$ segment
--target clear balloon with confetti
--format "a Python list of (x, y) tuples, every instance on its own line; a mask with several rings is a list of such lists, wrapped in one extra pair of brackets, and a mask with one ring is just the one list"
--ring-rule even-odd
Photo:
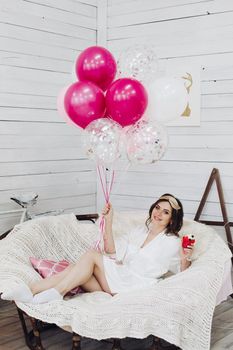
[(144, 83), (149, 83), (155, 79), (157, 75), (158, 67), (158, 60), (155, 49), (151, 46), (143, 45), (135, 45), (128, 48), (121, 53), (119, 58), (117, 62), (118, 70), (118, 77), (131, 77), (136, 79)]
[(85, 152), (88, 157), (93, 160), (98, 164), (102, 164), (106, 166), (113, 164), (121, 155), (120, 146), (121, 131), (122, 129), (120, 125), (112, 120), (107, 118), (100, 118), (95, 120), (88, 125), (85, 130), (84, 141), (84, 146)]
[(126, 141), (126, 148), (127, 156), (131, 164), (151, 164), (156, 162), (161, 159), (165, 152), (168, 145), (168, 137), (166, 129), (164, 126), (158, 123), (144, 120), (140, 120), (140, 121), (128, 129), (125, 139)]

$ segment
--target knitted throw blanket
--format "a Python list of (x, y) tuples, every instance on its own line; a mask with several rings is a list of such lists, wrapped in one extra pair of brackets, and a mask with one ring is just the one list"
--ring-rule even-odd
[[(208, 350), (210, 346), (211, 323), (217, 294), (221, 286), (225, 262), (231, 255), (230, 251), (226, 245), (213, 229), (202, 224), (187, 220), (179, 234), (194, 234), (197, 241), (194, 253), (194, 261), (189, 269), (163, 280), (149, 289), (119, 294), (113, 297), (104, 292), (84, 293), (67, 300), (52, 302), (38, 305), (18, 303), (19, 307), (29, 315), (46, 322), (53, 323), (84, 336), (96, 339), (104, 339), (113, 337), (122, 338), (127, 337), (144, 338), (151, 334), (164, 339), (180, 347), (184, 350)], [(15, 227), (13, 231), (4, 239), (0, 243), (0, 293), (8, 288), (14, 283), (22, 281), (27, 283), (41, 278), (30, 265), (29, 257), (33, 257), (60, 260), (64, 259), (74, 262), (79, 258), (81, 254), (91, 247), (93, 243), (98, 237), (98, 225), (79, 223), (73, 214), (54, 217), (46, 217), (30, 221)], [(132, 214), (115, 215), (114, 232), (116, 240), (121, 231), (131, 229), (134, 224), (142, 224), (145, 220), (145, 216)]]

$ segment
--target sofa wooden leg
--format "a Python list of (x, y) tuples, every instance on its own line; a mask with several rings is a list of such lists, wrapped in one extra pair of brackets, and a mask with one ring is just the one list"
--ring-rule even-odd
[(39, 327), (39, 323), (38, 325), (39, 321), (37, 319), (30, 317), (30, 321), (32, 326), (33, 335), (34, 335), (35, 344), (34, 349), (37, 350), (45, 350), (43, 346), (42, 346), (40, 334)]
[(34, 350), (45, 350), (42, 345), (40, 335), (39, 321), (35, 319), (28, 316), (28, 317), (30, 320), (32, 326), (32, 330), (29, 331), (27, 328), (24, 316), (24, 312), (16, 306), (23, 330), (25, 339), (25, 341), (29, 349)]
[(73, 332), (72, 341), (72, 350), (79, 350), (81, 349), (80, 344), (81, 339), (79, 335)]
[(29, 333), (27, 329), (25, 321), (23, 312), (16, 306), (19, 317), (22, 327), (23, 330), (26, 343), (28, 346), (29, 348), (30, 346)]
[(158, 346), (158, 337), (154, 336), (153, 337), (153, 342), (152, 346), (150, 350), (158, 350), (159, 349)]
[(120, 339), (114, 339), (113, 341), (113, 345), (112, 350), (121, 350), (120, 341)]

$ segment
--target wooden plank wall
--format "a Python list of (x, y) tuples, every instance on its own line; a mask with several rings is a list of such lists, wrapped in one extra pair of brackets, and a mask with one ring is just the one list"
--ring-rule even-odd
[[(17, 204), (11, 203), (10, 196), (17, 193), (32, 191), (39, 193), (39, 202), (34, 208), (35, 213), (56, 209), (63, 209), (67, 212), (72, 211), (79, 213), (86, 213), (95, 211), (96, 201), (96, 177), (93, 163), (86, 159), (81, 148), (82, 134), (78, 128), (68, 126), (58, 114), (56, 108), (56, 101), (59, 91), (65, 86), (72, 83), (72, 69), (75, 59), (80, 51), (91, 45), (96, 45), (97, 27), (97, 0), (91, 0), (29, 0), (0, 0), (0, 211), (18, 208)], [(12, 224), (18, 222), (18, 217), (1, 215), (0, 220), (1, 233)]]
[[(136, 43), (154, 44), (161, 64), (166, 64), (167, 59), (179, 63), (190, 64), (195, 63), (200, 65), (201, 75), (201, 127), (169, 127), (169, 147), (163, 159), (156, 164), (149, 166), (136, 166), (123, 173), (125, 165), (123, 161), (118, 164), (119, 170), (116, 178), (119, 183), (113, 191), (112, 201), (117, 208), (129, 208), (146, 209), (157, 197), (165, 192), (173, 193), (181, 199), (184, 205), (186, 217), (193, 218), (213, 167), (217, 167), (220, 171), (229, 217), (233, 219), (233, 62), (233, 2), (229, 0), (138, 0), (108, 0), (107, 40), (108, 48), (118, 57), (120, 52), (126, 48)], [(221, 214), (215, 187), (210, 196), (202, 218), (213, 220), (220, 220)]]

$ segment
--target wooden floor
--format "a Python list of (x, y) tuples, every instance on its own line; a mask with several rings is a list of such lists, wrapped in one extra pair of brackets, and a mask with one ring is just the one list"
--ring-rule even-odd
[[(21, 326), (15, 305), (12, 303), (0, 300), (0, 350), (26, 350), (28, 349), (25, 343)], [(233, 350), (233, 299), (229, 298), (229, 299), (216, 307), (213, 321), (211, 345), (211, 350)], [(46, 350), (71, 350), (71, 346), (72, 342), (70, 334), (57, 328), (46, 331), (42, 336), (42, 341)], [(141, 350), (150, 348), (152, 339), (150, 337), (145, 340), (127, 339), (121, 341), (121, 345), (122, 349), (131, 350)], [(105, 341), (99, 342), (89, 339), (83, 339), (81, 345), (82, 350), (108, 350), (112, 349), (112, 341)]]

